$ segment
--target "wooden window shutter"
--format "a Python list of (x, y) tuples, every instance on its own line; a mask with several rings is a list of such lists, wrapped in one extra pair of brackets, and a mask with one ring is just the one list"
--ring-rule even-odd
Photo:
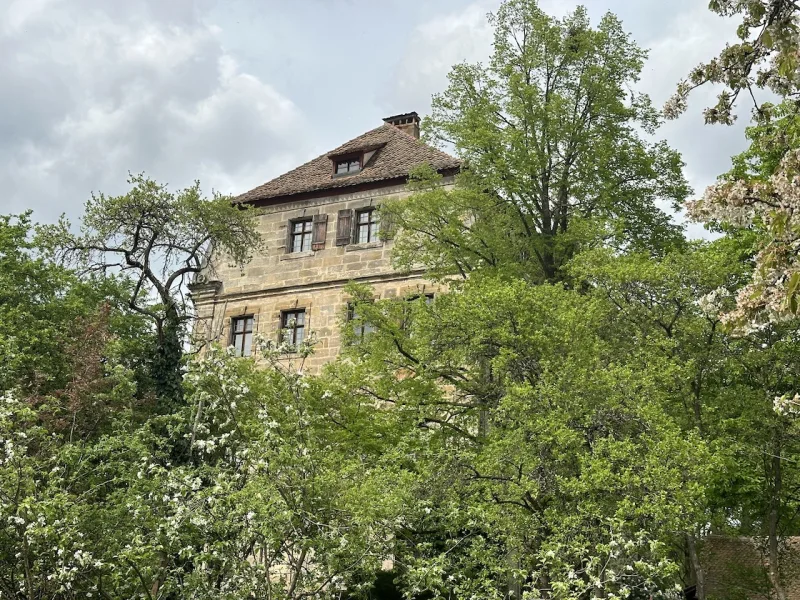
[(347, 245), (351, 243), (353, 224), (353, 209), (344, 209), (338, 211), (337, 219), (336, 238), (336, 246), (342, 246)]
[(380, 210), (384, 207), (382, 205), (379, 209), (379, 216), (380, 220), (379, 231), (380, 229), (379, 237), (382, 239), (392, 239), (396, 233), (396, 226), (394, 214), (385, 210)]
[(286, 226), (285, 252), (286, 253), (291, 253), (292, 249), (292, 233), (293, 225), (292, 221), (286, 221)]
[(326, 239), (328, 215), (326, 214), (320, 214), (318, 215), (314, 215), (312, 221), (313, 225), (312, 250), (320, 250), (324, 248)]

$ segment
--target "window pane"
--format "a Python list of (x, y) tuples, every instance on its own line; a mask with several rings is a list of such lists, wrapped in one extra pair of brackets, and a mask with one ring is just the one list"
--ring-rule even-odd
[(288, 311), (283, 314), (283, 327), (289, 327), (293, 325), (299, 324), (303, 324), (304, 320), (304, 311)]
[(292, 252), (300, 252), (302, 248), (302, 235), (293, 235), (292, 240)]
[(354, 161), (350, 161), (348, 167), (349, 171), (355, 171), (359, 170), (360, 166), (360, 161), (358, 160), (352, 160)]
[(300, 326), (295, 328), (295, 335), (294, 344), (298, 345), (302, 343), (304, 338), (304, 326)]
[(234, 319), (234, 331), (239, 332), (243, 330), (244, 323), (242, 319)]
[(305, 321), (304, 316), (305, 318), (305, 313), (304, 311), (300, 311), (294, 314), (296, 314), (296, 321), (297, 325), (304, 325)]
[(373, 222), (370, 226), (370, 232), (369, 237), (371, 241), (377, 239), (378, 233), (378, 226), (377, 222)]
[(368, 241), (368, 225), (359, 225), (358, 232), (358, 243), (364, 243)]
[(361, 223), (368, 223), (369, 221), (369, 217), (370, 215), (368, 211), (363, 211), (358, 213), (358, 222)]
[(242, 356), (246, 357), (251, 355), (252, 337), (252, 333), (244, 334), (243, 345), (243, 349)]
[(309, 220), (303, 222), (303, 231), (309, 234), (312, 230), (312, 222)]
[(301, 222), (294, 222), (293, 225), (293, 231), (294, 233), (298, 233), (302, 231), (303, 227), (303, 223)]
[(239, 355), (240, 357), (240, 347), (241, 335), (237, 334), (233, 336), (231, 344), (235, 349), (234, 355), (238, 357)]
[(245, 330), (248, 331), (252, 333), (254, 320), (253, 317), (248, 317), (247, 319), (246, 317)]

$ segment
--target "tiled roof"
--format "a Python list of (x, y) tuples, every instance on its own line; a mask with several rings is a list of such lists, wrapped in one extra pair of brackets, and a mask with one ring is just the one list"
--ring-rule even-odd
[[(301, 166), (239, 196), (234, 201), (249, 202), (323, 190), (345, 188), (355, 185), (392, 179), (407, 176), (412, 168), (427, 163), (439, 171), (458, 168), (460, 163), (456, 158), (427, 145), (390, 124), (384, 124)], [(376, 150), (375, 153), (358, 173), (346, 176), (333, 177), (332, 157), (358, 152)]]

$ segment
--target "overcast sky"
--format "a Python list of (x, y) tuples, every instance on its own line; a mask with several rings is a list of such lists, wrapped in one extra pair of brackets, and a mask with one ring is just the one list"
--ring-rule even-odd
[[(0, 0), (0, 214), (33, 209), (37, 221), (52, 221), (63, 211), (75, 221), (91, 191), (124, 192), (127, 172), (144, 172), (178, 187), (198, 178), (205, 189), (239, 194), (380, 124), (383, 116), (415, 110), (424, 115), (429, 111), (431, 94), (444, 89), (448, 68), (457, 61), (483, 61), (489, 56), (491, 35), (485, 15), (500, 3), (495, 0), (137, 0)], [(706, 0), (586, 0), (594, 23), (608, 9), (618, 14), (637, 42), (651, 51), (640, 85), (660, 107), (689, 68), (714, 54), (732, 36), (735, 25), (708, 12)], [(695, 95), (688, 115), (663, 127), (659, 133), (684, 155), (687, 176), (698, 193), (729, 165), (729, 157), (744, 147), (743, 131), (749, 108), (735, 127), (704, 126), (699, 109), (710, 102), (711, 90)], [(575, 7), (570, 1), (542, 0), (542, 8), (555, 15)]]

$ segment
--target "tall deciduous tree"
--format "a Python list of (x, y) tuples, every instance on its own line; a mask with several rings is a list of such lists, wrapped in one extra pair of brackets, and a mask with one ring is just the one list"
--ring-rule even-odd
[(199, 182), (176, 193), (142, 174), (129, 177), (131, 191), (121, 196), (93, 195), (86, 205), (79, 234), (74, 234), (65, 218), (57, 226), (42, 228), (43, 237), (54, 247), (58, 256), (91, 271), (120, 271), (129, 275), (135, 283), (129, 298), (129, 308), (151, 319), (159, 339), (153, 363), (153, 375), (161, 401), (167, 403), (179, 401), (181, 394), (181, 366), (183, 335), (187, 321), (192, 317), (183, 292), (189, 277), (199, 273), (207, 264), (212, 248), (236, 265), (244, 265), (262, 245), (252, 210), (242, 206), (234, 206), (228, 197), (215, 193), (211, 199), (202, 197)]
[(494, 52), (488, 64), (459, 64), (451, 70), (447, 91), (434, 96), (432, 115), (424, 124), (428, 140), (453, 147), (464, 162), (458, 189), (450, 194), (435, 189), (409, 200), (399, 212), (399, 223), (407, 233), (398, 240), (398, 262), (410, 264), (421, 259), (442, 271), (467, 272), (480, 265), (525, 262), (528, 277), (539, 281), (558, 281), (565, 262), (582, 246), (604, 240), (620, 245), (659, 248), (679, 241), (680, 236), (666, 214), (657, 207), (658, 200), (678, 204), (689, 194), (679, 155), (662, 142), (649, 143), (640, 132), (653, 133), (660, 120), (647, 95), (633, 91), (647, 53), (635, 44), (614, 15), (606, 14), (594, 29), (583, 7), (561, 20), (544, 14), (535, 0), (507, 0), (490, 19), (494, 29)]
[(550, 284), (531, 286), (526, 281), (486, 275), (471, 277), (459, 291), (436, 297), (432, 303), (420, 299), (371, 302), (371, 294), (353, 288), (360, 316), (376, 330), (354, 340), (347, 360), (333, 367), (335, 397), (357, 399), (364, 405), (380, 403), (371, 420), (385, 425), (385, 495), (401, 494), (413, 500), (405, 504), (395, 536), (398, 576), (409, 593), (430, 591), (437, 597), (504, 598), (510, 589), (536, 597), (555, 599), (590, 597), (594, 592), (609, 597), (676, 597), (675, 586), (680, 582), (682, 555), (672, 549), (702, 516), (704, 483), (714, 463), (704, 442), (664, 411), (672, 396), (673, 369), (642, 368), (628, 325), (617, 322), (618, 310), (608, 301)]

